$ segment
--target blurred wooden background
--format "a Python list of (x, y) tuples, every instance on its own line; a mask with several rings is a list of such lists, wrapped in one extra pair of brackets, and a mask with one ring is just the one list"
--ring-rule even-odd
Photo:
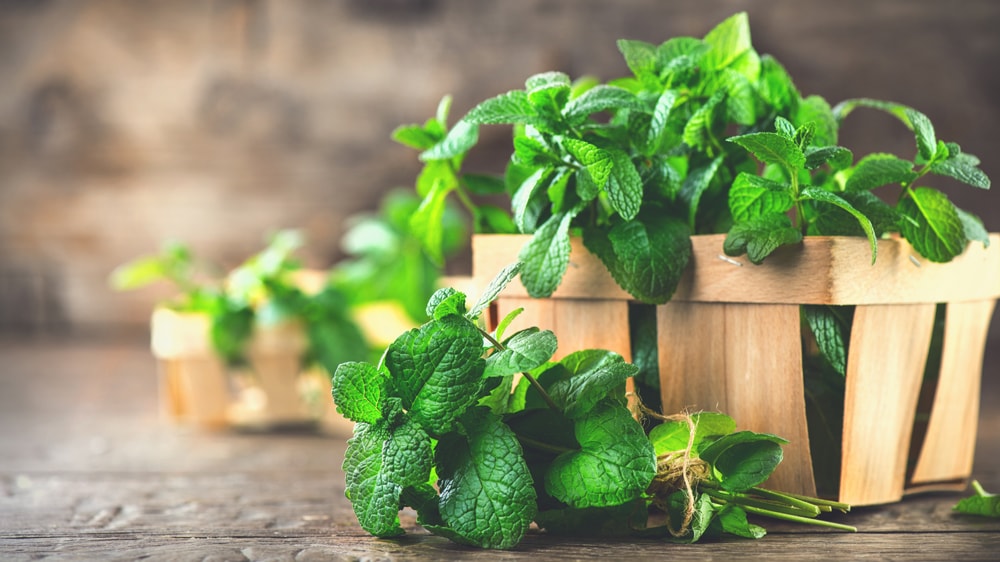
[[(1000, 179), (1000, 32), (1000, 3), (993, 0), (773, 0), (766, 2), (731, 0), (524, 0), (501, 2), (454, 0), (356, 0), (283, 2), (276, 0), (152, 1), (6, 0), (0, 6), (0, 329), (19, 333), (84, 332), (121, 327), (142, 328), (159, 290), (119, 295), (107, 289), (106, 276), (116, 264), (157, 249), (164, 238), (187, 240), (199, 256), (231, 265), (261, 247), (267, 232), (284, 227), (303, 228), (310, 241), (306, 257), (309, 266), (326, 267), (339, 257), (338, 241), (347, 215), (374, 207), (383, 191), (411, 185), (419, 166), (414, 153), (389, 140), (395, 125), (426, 120), (444, 94), (454, 95), (454, 119), (484, 98), (519, 86), (532, 73), (553, 69), (607, 80), (628, 73), (614, 43), (618, 37), (658, 42), (677, 35), (700, 36), (734, 11), (748, 10), (756, 49), (782, 60), (804, 93), (822, 95), (832, 102), (862, 95), (907, 103), (930, 115), (943, 139), (955, 141), (984, 160), (983, 170)], [(881, 115), (860, 112), (850, 120), (841, 142), (858, 152), (877, 150), (913, 154), (911, 134)], [(500, 170), (509, 147), (508, 130), (489, 127), (471, 167)], [(984, 217), (990, 231), (1000, 230), (997, 196), (970, 188), (956, 190), (953, 200)]]

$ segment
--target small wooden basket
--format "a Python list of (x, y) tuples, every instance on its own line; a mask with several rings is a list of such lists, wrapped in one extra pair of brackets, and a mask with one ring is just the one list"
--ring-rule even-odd
[(317, 370), (302, 371), (301, 358), (308, 342), (300, 324), (290, 322), (269, 326), (256, 326), (247, 351), (249, 366), (242, 370), (229, 369), (210, 346), (210, 318), (204, 314), (180, 312), (161, 306), (153, 312), (151, 328), (152, 351), (158, 362), (161, 410), (165, 418), (182, 423), (219, 427), (228, 426), (254, 428), (315, 424), (329, 411), (329, 377)]
[[(983, 352), (994, 305), (1000, 293), (1000, 236), (992, 235), (988, 249), (975, 242), (961, 256), (946, 264), (931, 263), (918, 256), (904, 239), (879, 240), (877, 263), (872, 266), (869, 243), (861, 237), (807, 237), (801, 247), (781, 249), (759, 266), (722, 255), (723, 235), (693, 236), (693, 259), (673, 300), (657, 309), (660, 380), (664, 412), (710, 410), (728, 413), (745, 429), (776, 434), (788, 439), (783, 462), (766, 485), (787, 492), (816, 495), (804, 394), (800, 307), (805, 304), (856, 305), (847, 362), (839, 490), (832, 496), (853, 506), (897, 502), (904, 494), (928, 490), (963, 488), (971, 473), (976, 434)], [(574, 238), (569, 268), (557, 292), (549, 299), (530, 299), (520, 283), (511, 284), (498, 300), (498, 317), (520, 306), (525, 308), (517, 327), (535, 325), (555, 331), (564, 352), (591, 347), (607, 348), (630, 358), (628, 307), (631, 297), (617, 286), (601, 262)], [(937, 304), (947, 305), (940, 373), (914, 466), (907, 465)], [(503, 266), (514, 261), (528, 236), (478, 235), (473, 240), (473, 274), (479, 282), (491, 277)]]

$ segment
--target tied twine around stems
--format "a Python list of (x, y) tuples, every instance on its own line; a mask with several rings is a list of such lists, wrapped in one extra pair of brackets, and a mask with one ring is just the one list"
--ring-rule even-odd
[[(679, 538), (688, 534), (696, 511), (696, 507), (694, 490), (701, 481), (708, 479), (710, 468), (706, 462), (692, 455), (697, 425), (691, 415), (687, 412), (666, 416), (651, 410), (643, 404), (637, 395), (633, 395), (635, 412), (638, 419), (652, 418), (663, 422), (672, 421), (680, 421), (686, 423), (689, 429), (689, 438), (685, 449), (663, 453), (657, 456), (657, 473), (647, 490), (652, 502), (666, 514), (668, 532), (673, 536)], [(668, 497), (678, 490), (684, 490), (687, 499), (681, 524), (676, 530), (671, 523)]]

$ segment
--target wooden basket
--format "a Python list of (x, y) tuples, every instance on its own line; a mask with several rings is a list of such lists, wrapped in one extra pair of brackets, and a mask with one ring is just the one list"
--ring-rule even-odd
[[(693, 236), (693, 259), (673, 300), (657, 309), (660, 380), (664, 412), (711, 410), (730, 414), (742, 428), (776, 434), (788, 439), (783, 462), (766, 485), (787, 492), (815, 495), (817, 491), (811, 457), (804, 394), (800, 306), (805, 304), (856, 305), (847, 365), (839, 491), (831, 495), (854, 506), (897, 502), (904, 494), (926, 490), (963, 488), (971, 473), (977, 426), (982, 359), (995, 300), (1000, 294), (1000, 236), (992, 234), (989, 248), (973, 242), (966, 252), (948, 264), (933, 264), (919, 257), (903, 239), (879, 240), (878, 259), (872, 266), (868, 241), (858, 237), (808, 237), (800, 247), (781, 249), (759, 266), (720, 254), (725, 235)], [(630, 358), (628, 306), (631, 297), (617, 286), (600, 261), (574, 239), (570, 266), (557, 292), (549, 299), (530, 299), (520, 283), (512, 283), (498, 300), (498, 317), (520, 306), (525, 308), (517, 327), (535, 325), (555, 331), (565, 353), (594, 346), (614, 350)], [(937, 304), (946, 304), (946, 321), (940, 373), (914, 465), (907, 464)], [(528, 236), (480, 235), (473, 239), (473, 274), (479, 282), (493, 276), (503, 266), (514, 261)]]
[(178, 422), (220, 427), (225, 426), (261, 428), (318, 423), (329, 409), (329, 377), (315, 370), (303, 371), (300, 361), (308, 343), (302, 327), (294, 322), (268, 326), (256, 326), (247, 351), (249, 366), (242, 374), (229, 369), (211, 347), (209, 333), (211, 319), (205, 314), (179, 312), (160, 306), (153, 313), (151, 327), (151, 348), (158, 361), (161, 411), (166, 418)]

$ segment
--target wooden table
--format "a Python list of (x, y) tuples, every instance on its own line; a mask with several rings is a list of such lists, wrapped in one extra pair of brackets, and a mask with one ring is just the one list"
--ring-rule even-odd
[[(693, 545), (677, 545), (655, 541), (566, 540), (530, 533), (515, 551), (495, 552), (464, 548), (423, 532), (405, 512), (402, 519), (410, 534), (402, 540), (375, 540), (359, 528), (345, 495), (341, 468), (346, 436), (285, 433), (261, 434), (204, 431), (167, 425), (158, 418), (155, 365), (144, 340), (0, 342), (0, 560), (137, 560), (370, 560), (652, 558), (677, 560), (800, 559), (1000, 560), (1000, 520), (954, 515), (950, 508), (963, 494), (940, 494), (909, 498), (895, 505), (855, 510), (842, 520), (859, 527), (859, 534), (846, 534), (762, 520), (770, 534), (759, 541), (731, 540)], [(986, 369), (975, 475), (989, 490), (1000, 491), (1000, 386), (995, 369)]]

